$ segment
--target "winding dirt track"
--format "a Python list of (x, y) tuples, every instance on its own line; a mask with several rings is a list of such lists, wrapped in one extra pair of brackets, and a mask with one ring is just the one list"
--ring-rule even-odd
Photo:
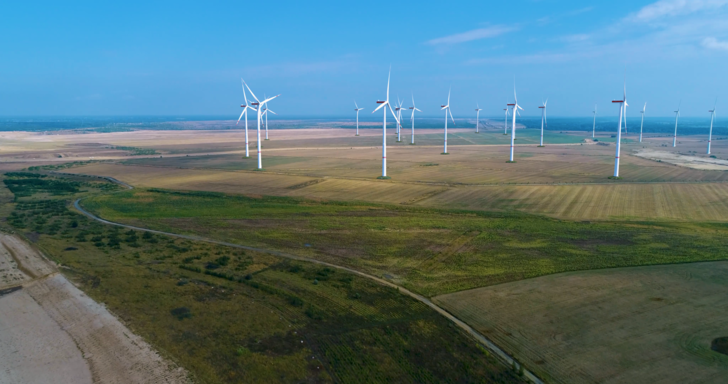
[[(81, 213), (89, 218), (105, 224), (141, 231), (191, 240), (205, 242), (263, 253), (289, 259), (313, 263), (349, 272), (374, 281), (382, 285), (397, 289), (401, 293), (409, 296), (428, 306), (455, 324), (493, 352), (508, 365), (514, 364), (520, 368), (520, 363), (515, 360), (491, 341), (471, 327), (424, 296), (415, 293), (384, 279), (350, 268), (313, 259), (277, 251), (253, 247), (196, 236), (179, 234), (140, 227), (109, 221), (99, 217), (84, 209), (80, 203), (82, 199), (77, 199), (74, 203), (74, 207)], [(524, 367), (524, 377), (536, 384), (544, 384), (542, 380)], [(109, 177), (104, 177), (109, 181), (119, 184), (129, 189), (134, 188), (128, 184)]]

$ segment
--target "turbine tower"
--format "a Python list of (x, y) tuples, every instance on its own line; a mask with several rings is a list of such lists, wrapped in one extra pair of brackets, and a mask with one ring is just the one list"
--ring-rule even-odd
[[(266, 141), (269, 140), (268, 135), (268, 120), (266, 108), (264, 108), (263, 114), (265, 117), (265, 124), (264, 122), (265, 128), (265, 139)], [(264, 98), (265, 100), (266, 96), (264, 93)]]
[(280, 96), (280, 94), (270, 98), (264, 99), (264, 101), (260, 102), (246, 83), (243, 80), (243, 83), (248, 90), (256, 101), (256, 103), (250, 103), (254, 106), (257, 106), (256, 113), (257, 111), (257, 141), (258, 163), (258, 170), (262, 170), (262, 158), (260, 133), (261, 117), (262, 119), (261, 109), (265, 109), (268, 102)]
[(619, 116), (618, 131), (616, 143), (616, 149), (615, 162), (614, 173), (613, 178), (618, 178), (619, 176), (620, 155), (621, 145), (621, 135), (623, 114), (626, 109), (628, 105), (626, 95), (626, 82), (625, 80), (623, 98), (622, 100), (613, 100), (612, 103), (618, 103), (620, 108), (619, 111)]
[(387, 86), (386, 97), (385, 101), (377, 101), (378, 104), (381, 104), (371, 113), (373, 113), (384, 107), (383, 114), (383, 134), (382, 157), (382, 175), (377, 178), (384, 179), (389, 179), (386, 173), (386, 124), (387, 116), (386, 112), (388, 108), (398, 124), (399, 122), (396, 115), (392, 109), (389, 100), (389, 89), (391, 73), (391, 67), (390, 69)]
[(448, 154), (447, 149), (447, 131), (448, 125), (447, 121), (448, 113), (450, 114), (450, 118), (451, 118), (453, 122), (453, 126), (455, 126), (455, 124), (454, 120), (450, 111), (450, 89), (448, 93), (448, 98), (447, 105), (441, 105), (441, 110), (445, 110), (445, 116), (444, 137), (444, 152), (441, 154)]
[(643, 110), (640, 111), (641, 115), (641, 123), (640, 132), (639, 141), (641, 144), (643, 137), (643, 128), (644, 116), (646, 108), (646, 102), (643, 107)]
[(483, 109), (480, 109), (478, 104), (476, 102), (476, 110), (475, 108), (476, 114), (476, 133), (479, 133), (479, 112)]
[(709, 138), (707, 148), (707, 154), (710, 155), (711, 153), (711, 147), (712, 133), (713, 123), (715, 115), (715, 109), (717, 102), (717, 98), (714, 104), (714, 108), (708, 111), (711, 113), (711, 120), (709, 134)]
[(596, 103), (594, 108), (593, 115), (594, 115), (593, 122), (593, 132), (592, 137), (594, 140), (595, 136), (595, 122), (597, 111), (597, 107)]
[(356, 136), (359, 136), (359, 118), (358, 120), (359, 115), (359, 111), (363, 110), (365, 108), (358, 108), (358, 106), (355, 101), (356, 120)]
[(244, 96), (245, 104), (242, 104), (241, 107), (243, 110), (236, 124), (237, 126), (244, 114), (245, 116), (245, 158), (249, 158), (249, 148), (248, 125), (248, 117), (247, 112), (250, 108), (250, 110), (258, 111), (249, 105), (247, 98), (245, 89), (245, 85), (243, 80), (241, 77), (242, 87), (244, 92)]
[(680, 115), (680, 111), (681, 101), (679, 104), (678, 110), (673, 112), (676, 114), (675, 130), (673, 140), (673, 147), (676, 147), (676, 140), (677, 134), (678, 120)]
[(409, 144), (413, 145), (415, 144), (414, 139), (414, 119), (415, 111), (417, 111), (421, 112), (422, 111), (416, 108), (413, 96), (412, 94), (412, 98), (413, 106), (408, 109), (411, 109), (412, 111), (411, 120), (412, 126), (411, 143)]
[(512, 125), (511, 141), (510, 152), (510, 157), (508, 162), (514, 163), (514, 146), (515, 142), (516, 124), (516, 115), (520, 115), (519, 109), (522, 110), (524, 109), (519, 105), (518, 105), (515, 85), (514, 81), (514, 104), (507, 104), (513, 108)]
[[(544, 123), (546, 119), (546, 104), (547, 106), (548, 98), (542, 105), (537, 108), (542, 109), (541, 133), (540, 138), (540, 143), (539, 147), (544, 147), (543, 139), (544, 131)], [(547, 126), (547, 121), (546, 124)]]

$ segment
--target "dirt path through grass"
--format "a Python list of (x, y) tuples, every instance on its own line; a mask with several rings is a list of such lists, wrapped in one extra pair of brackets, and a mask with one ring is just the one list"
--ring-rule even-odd
[[(277, 251), (253, 247), (196, 236), (161, 231), (114, 222), (101, 218), (84, 209), (80, 204), (82, 199), (77, 199), (74, 203), (74, 207), (81, 213), (89, 218), (106, 224), (134, 230), (198, 241), (258, 252), (285, 258), (317, 264), (349, 272), (374, 281), (382, 285), (397, 289), (401, 293), (409, 296), (421, 302), (434, 310), (452, 322), (494, 353), (507, 364), (519, 367), (521, 365), (495, 344), (467, 324), (443, 309), (424, 296), (415, 293), (384, 279), (350, 268), (313, 259)], [(543, 384), (543, 381), (524, 367), (524, 377), (536, 384)], [(128, 188), (134, 188), (126, 183), (119, 183)], [(111, 181), (118, 182), (112, 178), (107, 178)]]

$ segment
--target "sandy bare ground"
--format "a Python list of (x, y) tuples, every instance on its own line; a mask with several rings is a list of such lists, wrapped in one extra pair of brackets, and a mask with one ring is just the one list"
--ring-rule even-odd
[[(13, 235), (0, 234), (0, 268), (12, 266), (12, 274), (18, 278), (2, 284), (0, 292), (0, 384), (31, 383), (185, 383), (190, 381), (186, 371), (163, 358), (147, 343), (128, 329), (103, 306), (93, 301), (56, 271), (54, 265), (21, 239)], [(8, 287), (21, 283), (22, 289), (7, 293)]]
[(646, 149), (635, 152), (635, 156), (657, 161), (665, 162), (694, 169), (703, 170), (728, 170), (728, 160), (723, 160), (711, 158), (683, 155), (675, 153), (655, 150), (651, 149)]

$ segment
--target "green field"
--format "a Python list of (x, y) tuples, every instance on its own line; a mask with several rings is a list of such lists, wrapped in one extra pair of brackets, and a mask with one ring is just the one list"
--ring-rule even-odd
[(439, 296), (433, 300), (518, 356), (549, 383), (725, 383), (728, 376), (728, 356), (710, 349), (714, 340), (728, 336), (728, 325), (724, 320), (728, 314), (728, 298), (725, 294), (728, 284), (728, 262), (711, 262), (565, 273)]
[(359, 269), (378, 276), (383, 276), (427, 296), (567, 271), (614, 267), (727, 259), (727, 226), (672, 223), (573, 222), (511, 212), (495, 213), (439, 210), (406, 206), (396, 206), (351, 202), (327, 202), (281, 197), (249, 197), (206, 192), (182, 192), (152, 189), (127, 191), (97, 196), (84, 201), (83, 205), (106, 219), (168, 231), (195, 234), (235, 243), (289, 252)]
[(71, 179), (23, 173), (7, 174), (2, 181), (16, 192), (15, 201), (4, 204), (10, 212), (3, 226), (23, 234), (62, 267), (61, 271), (94, 299), (107, 307), (159, 351), (185, 367), (200, 383), (283, 383), (296, 382), (319, 383), (369, 383), (392, 382), (429, 383), (513, 383), (521, 381), (517, 372), (499, 362), (447, 320), (423, 304), (396, 291), (349, 273), (250, 251), (124, 229), (95, 222), (69, 209), (71, 202), (77, 198), (116, 189), (116, 185), (80, 177)]

